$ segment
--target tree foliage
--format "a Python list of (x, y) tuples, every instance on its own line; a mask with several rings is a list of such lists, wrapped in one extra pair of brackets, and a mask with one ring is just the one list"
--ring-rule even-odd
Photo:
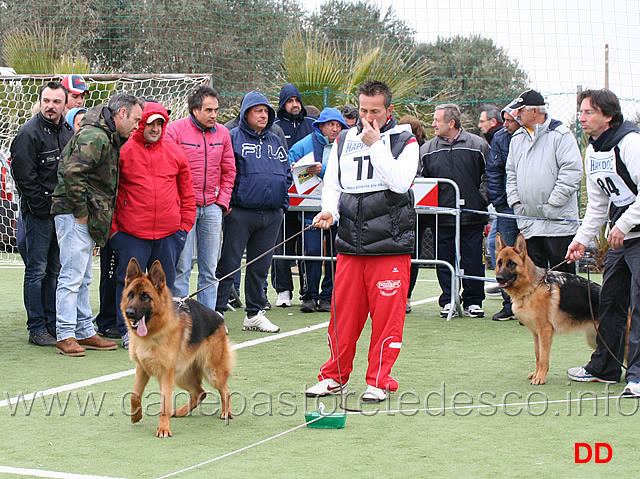
[(416, 50), (421, 60), (432, 66), (431, 80), (423, 90), (426, 97), (447, 88), (452, 92), (453, 99), (461, 103), (467, 112), (472, 111), (479, 115), (479, 105), (486, 103), (492, 103), (502, 106), (508, 103), (527, 87), (528, 76), (515, 60), (511, 59), (503, 48), (494, 44), (493, 40), (480, 35), (459, 36), (437, 39), (436, 43), (420, 44)]
[(340, 52), (350, 52), (354, 43), (363, 43), (369, 46), (384, 44), (395, 49), (400, 46), (415, 46), (415, 31), (398, 18), (393, 7), (388, 7), (387, 11), (382, 11), (380, 7), (369, 0), (327, 0), (318, 10), (310, 15), (308, 21), (309, 29), (322, 35), (327, 40), (331, 40)]
[(313, 105), (321, 109), (326, 106), (325, 91), (330, 93), (328, 105), (340, 107), (346, 103), (357, 104), (356, 92), (360, 84), (369, 79), (375, 79), (385, 82), (393, 92), (395, 104), (401, 113), (415, 112), (415, 104), (419, 99), (418, 92), (421, 86), (428, 82), (430, 69), (428, 65), (414, 61), (409, 61), (404, 47), (383, 45), (372, 46), (368, 43), (356, 42), (350, 45), (346, 52), (336, 48), (336, 42), (324, 40), (320, 34), (297, 31), (289, 35), (283, 46), (282, 78), (278, 78), (275, 88), (285, 82), (294, 84), (302, 91), (303, 103)]

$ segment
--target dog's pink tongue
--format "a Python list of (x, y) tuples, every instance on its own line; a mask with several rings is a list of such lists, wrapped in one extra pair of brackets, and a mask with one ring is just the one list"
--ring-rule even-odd
[(137, 329), (136, 330), (136, 334), (137, 332), (138, 336), (143, 337), (147, 335), (148, 331), (146, 325), (145, 319), (144, 317), (139, 320)]

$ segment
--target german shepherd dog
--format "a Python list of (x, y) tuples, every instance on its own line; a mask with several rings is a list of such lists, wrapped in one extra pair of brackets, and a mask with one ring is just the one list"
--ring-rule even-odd
[[(226, 382), (232, 371), (233, 354), (227, 339), (224, 319), (220, 314), (191, 299), (179, 303), (174, 301), (166, 283), (165, 274), (159, 261), (154, 262), (148, 274), (143, 273), (137, 260), (133, 258), (128, 264), (121, 306), (130, 335), (129, 351), (131, 359), (136, 362), (136, 373), (131, 401), (132, 413), (131, 422), (136, 423), (142, 419), (141, 398), (150, 377), (155, 376), (158, 380), (161, 391), (161, 406), (156, 437), (163, 438), (173, 436), (170, 427), (170, 416), (184, 417), (200, 404), (207, 394), (201, 386), (203, 377), (220, 392), (222, 406), (221, 419), (232, 419), (229, 389)], [(176, 410), (171, 410), (174, 383), (191, 393), (187, 404)]]
[(528, 377), (534, 385), (545, 384), (548, 371), (551, 343), (554, 334), (581, 331), (592, 348), (596, 348), (596, 333), (589, 305), (589, 288), (594, 318), (598, 317), (600, 285), (570, 273), (545, 270), (536, 266), (527, 253), (526, 241), (523, 235), (519, 234), (513, 247), (507, 247), (499, 232), (496, 236), (496, 278), (501, 288), (505, 289), (511, 298), (514, 315), (533, 333), (536, 362), (536, 368)]

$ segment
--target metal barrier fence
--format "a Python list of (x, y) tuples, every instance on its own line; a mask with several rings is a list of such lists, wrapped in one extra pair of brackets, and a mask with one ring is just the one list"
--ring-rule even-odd
[[(415, 198), (416, 211), (418, 215), (435, 215), (434, 251), (435, 250), (434, 258), (438, 258), (438, 248), (437, 235), (440, 215), (451, 215), (455, 217), (455, 265), (440, 259), (421, 259), (418, 230), (418, 221), (416, 221), (416, 246), (412, 264), (423, 265), (433, 265), (449, 268), (451, 275), (451, 294), (450, 303), (454, 305), (459, 315), (462, 316), (462, 308), (460, 302), (460, 280), (464, 278), (485, 281), (482, 277), (464, 276), (464, 272), (460, 268), (460, 211), (465, 202), (460, 196), (458, 185), (453, 180), (442, 178), (416, 178), (412, 187)], [(290, 212), (319, 212), (321, 208), (321, 197), (317, 194), (298, 194), (290, 190)], [(438, 184), (448, 184), (454, 189), (456, 206), (451, 208), (438, 207)], [(327, 255), (326, 249), (323, 256), (294, 255), (278, 254), (273, 256), (273, 260), (306, 261), (335, 261), (335, 256)], [(447, 320), (451, 320), (455, 309), (450, 308)], [(285, 225), (283, 221), (283, 237), (286, 238)], [(301, 231), (305, 228), (304, 221), (301, 221)], [(304, 238), (305, 231), (300, 234)]]

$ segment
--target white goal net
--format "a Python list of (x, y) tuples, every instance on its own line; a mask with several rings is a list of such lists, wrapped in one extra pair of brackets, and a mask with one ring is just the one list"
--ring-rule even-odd
[[(16, 235), (19, 199), (11, 176), (9, 147), (21, 125), (37, 113), (39, 90), (42, 85), (50, 81), (61, 81), (64, 76), (56, 75), (15, 75), (13, 76), (0, 76), (0, 172), (1, 176), (0, 207), (0, 263), (11, 263), (22, 262), (16, 247)], [(84, 105), (89, 108), (107, 101), (115, 93), (126, 92), (144, 99), (152, 99), (161, 103), (171, 112), (171, 121), (186, 116), (187, 110), (186, 100), (189, 93), (198, 85), (209, 84), (211, 80), (209, 76), (192, 74), (128, 75), (104, 74), (94, 75), (88, 74), (83, 76), (89, 88)]]

